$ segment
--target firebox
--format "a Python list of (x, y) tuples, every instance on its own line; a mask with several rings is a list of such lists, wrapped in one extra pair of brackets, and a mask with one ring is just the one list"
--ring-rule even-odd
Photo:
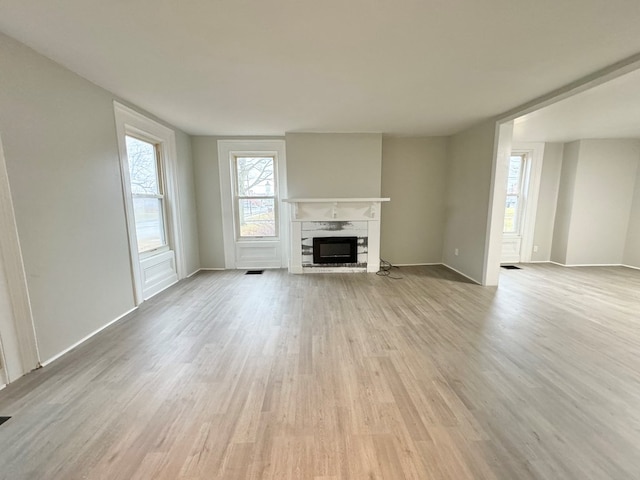
[(315, 237), (313, 240), (313, 260), (314, 264), (334, 264), (357, 263), (357, 249), (358, 237)]

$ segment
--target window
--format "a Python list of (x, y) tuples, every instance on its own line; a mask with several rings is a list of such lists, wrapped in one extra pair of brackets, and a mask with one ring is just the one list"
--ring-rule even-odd
[(164, 192), (159, 147), (158, 145), (127, 135), (126, 140), (126, 149), (129, 168), (131, 191), (133, 206), (137, 243), (139, 253), (149, 252), (167, 245), (167, 237), (165, 229), (165, 219)]
[(522, 196), (524, 175), (526, 159), (526, 154), (513, 154), (510, 156), (507, 182), (507, 191), (503, 233), (519, 234), (523, 207), (523, 200)]
[(275, 170), (275, 157), (235, 156), (234, 161), (234, 183), (236, 207), (235, 212), (237, 228), (236, 233), (238, 238), (246, 238), (277, 237), (278, 233), (277, 190)]

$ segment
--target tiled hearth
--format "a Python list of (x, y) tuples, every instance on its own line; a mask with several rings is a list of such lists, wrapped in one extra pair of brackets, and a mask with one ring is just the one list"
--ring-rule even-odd
[[(340, 273), (357, 272), (378, 272), (380, 265), (380, 212), (381, 202), (389, 201), (389, 198), (296, 198), (284, 200), (291, 205), (291, 210), (289, 272), (296, 273), (336, 272)], [(358, 237), (357, 263), (341, 264), (313, 264), (313, 238), (318, 237)]]

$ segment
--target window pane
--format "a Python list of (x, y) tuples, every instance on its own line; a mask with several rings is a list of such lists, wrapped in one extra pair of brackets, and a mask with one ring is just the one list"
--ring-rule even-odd
[(131, 190), (133, 194), (160, 194), (158, 178), (157, 165), (156, 146), (148, 142), (137, 139), (133, 137), (127, 136), (126, 141), (127, 155), (129, 166), (131, 186)]
[(514, 195), (507, 195), (506, 200), (506, 205), (504, 221), (504, 233), (517, 233), (518, 225), (518, 209), (519, 197)]
[(274, 198), (264, 199), (239, 199), (238, 207), (240, 227), (240, 237), (262, 237), (267, 236), (272, 237), (276, 236), (276, 227), (274, 203)]
[(165, 245), (162, 205), (162, 200), (155, 198), (146, 198), (134, 197), (133, 200), (137, 239), (139, 252), (145, 252)]
[(511, 156), (510, 158), (508, 175), (507, 186), (507, 194), (518, 194), (520, 189), (521, 179), (521, 175), (523, 160), (523, 156)]
[(275, 191), (274, 174), (274, 158), (265, 157), (236, 157), (236, 167), (237, 189), (239, 196), (273, 196)]

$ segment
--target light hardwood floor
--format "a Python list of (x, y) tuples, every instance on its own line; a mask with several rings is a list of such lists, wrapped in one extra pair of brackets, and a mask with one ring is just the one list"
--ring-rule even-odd
[(552, 265), (531, 265), (517, 271), (503, 271), (499, 289), (473, 285), (443, 267), (416, 267), (393, 270), (400, 280), (364, 274), (292, 276), (283, 271), (267, 271), (261, 276), (246, 276), (239, 272), (203, 272), (157, 296), (134, 313), (44, 369), (34, 372), (0, 392), (0, 414), (14, 417), (0, 428), (0, 478), (13, 480), (132, 479), (278, 479), (325, 480), (352, 479), (621, 480), (640, 479), (640, 271), (620, 268), (564, 268)]

